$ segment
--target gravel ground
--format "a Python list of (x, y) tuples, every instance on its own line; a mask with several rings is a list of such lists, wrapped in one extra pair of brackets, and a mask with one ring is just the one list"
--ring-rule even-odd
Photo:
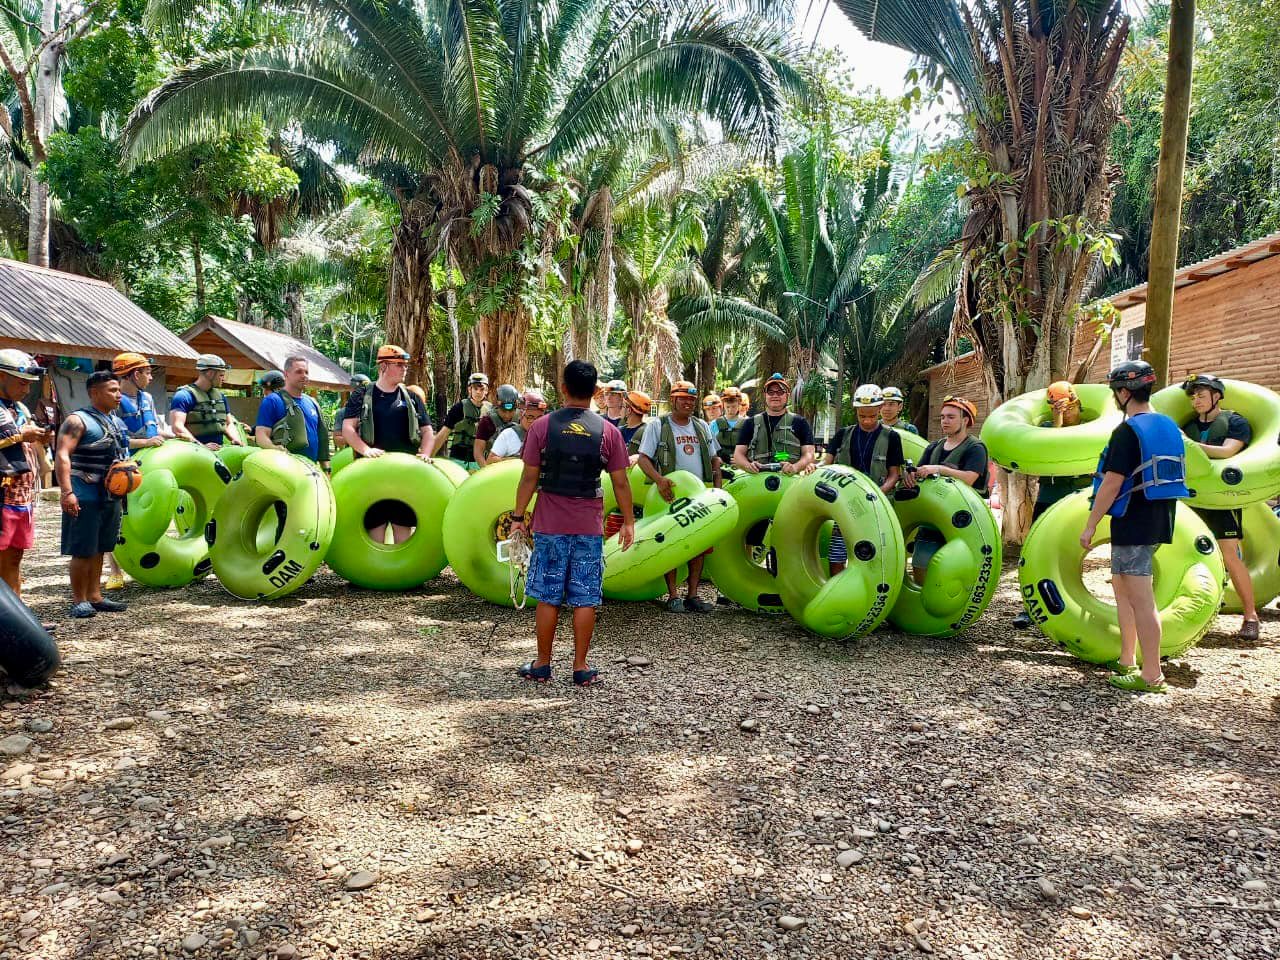
[[(178, 957), (467, 958), (742, 957), (1225, 958), (1280, 955), (1276, 730), (1280, 700), (1279, 615), (1264, 612), (1262, 644), (1246, 649), (1233, 636), (1235, 617), (1168, 672), (1178, 688), (1168, 697), (1129, 698), (1033, 633), (1011, 631), (1017, 581), (1008, 569), (997, 601), (966, 638), (938, 643), (886, 632), (849, 646), (804, 637), (790, 621), (719, 608), (713, 615), (672, 615), (651, 605), (609, 605), (594, 658), (609, 680), (605, 689), (577, 691), (568, 683), (567, 636), (557, 649), (557, 681), (526, 686), (512, 672), (532, 651), (532, 617), (479, 602), (448, 576), (408, 596), (354, 591), (326, 571), (287, 601), (261, 607), (229, 599), (213, 580), (176, 592), (127, 588), (131, 613), (61, 626), (64, 669), (47, 690), (0, 693), (0, 793), (0, 958)], [(45, 618), (62, 615), (66, 585), (46, 508), (38, 551), (27, 562), (29, 598)]]

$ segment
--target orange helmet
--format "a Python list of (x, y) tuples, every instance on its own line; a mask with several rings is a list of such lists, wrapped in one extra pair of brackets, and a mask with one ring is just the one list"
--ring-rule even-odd
[(688, 396), (697, 399), (698, 395), (695, 385), (687, 380), (678, 380), (671, 383), (669, 395), (672, 399), (678, 396)]
[(1047, 400), (1051, 405), (1063, 402), (1078, 403), (1078, 397), (1073, 385), (1069, 381), (1062, 380), (1050, 384), (1046, 391)]
[(941, 407), (951, 406), (961, 411), (968, 419), (970, 425), (976, 425), (978, 417), (978, 412), (975, 404), (965, 398), (956, 396), (948, 396), (943, 399)]
[(627, 405), (642, 415), (647, 414), (652, 410), (652, 401), (648, 394), (638, 390), (631, 390), (627, 396)]
[(706, 396), (702, 402), (704, 407), (714, 406), (723, 404), (721, 397), (713, 393)]
[(141, 354), (130, 352), (124, 352), (115, 357), (112, 363), (112, 372), (119, 377), (127, 376), (140, 369), (148, 369), (153, 366), (153, 362)]
[(398, 362), (408, 363), (410, 359), (409, 354), (402, 348), (397, 345), (391, 344), (387, 344), (380, 347), (377, 352), (376, 358), (377, 362), (393, 361)]
[(723, 389), (720, 395), (722, 400), (737, 399), (742, 399), (742, 392), (739, 387), (731, 385)]
[(122, 498), (138, 489), (142, 481), (141, 471), (138, 463), (132, 460), (124, 460), (112, 464), (105, 474), (104, 486), (113, 497)]

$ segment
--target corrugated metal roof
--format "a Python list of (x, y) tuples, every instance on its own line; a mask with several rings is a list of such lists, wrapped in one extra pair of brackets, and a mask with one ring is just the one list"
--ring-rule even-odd
[(318, 388), (344, 391), (350, 389), (350, 373), (318, 350), (288, 335), (232, 320), (210, 315), (182, 333), (182, 340), (189, 344), (206, 332), (225, 342), (251, 361), (257, 370), (283, 369), (285, 360), (291, 356), (303, 356), (308, 360), (310, 385)]
[(179, 360), (191, 360), (195, 355), (189, 346), (121, 293), (103, 281), (0, 258), (0, 346), (9, 345), (32, 352), (105, 359), (126, 351), (145, 353), (164, 366)]
[[(1280, 232), (1275, 232), (1243, 245), (1180, 268), (1175, 272), (1175, 290), (1220, 276), (1280, 254)], [(1124, 290), (1110, 297), (1111, 303), (1119, 310), (1147, 301), (1147, 284), (1145, 283)]]

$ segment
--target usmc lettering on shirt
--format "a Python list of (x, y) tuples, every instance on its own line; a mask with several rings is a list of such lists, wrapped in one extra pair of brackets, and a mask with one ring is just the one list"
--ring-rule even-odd
[(681, 447), (686, 456), (692, 456), (699, 448), (699, 438), (691, 423), (687, 433), (682, 433), (677, 425), (672, 423), (675, 444)]

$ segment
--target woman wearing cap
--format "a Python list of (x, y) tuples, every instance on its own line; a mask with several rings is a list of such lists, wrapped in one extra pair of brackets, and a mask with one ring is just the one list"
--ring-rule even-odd
[(447, 443), (448, 457), (470, 468), (474, 465), (474, 442), (479, 421), (489, 412), (489, 406), (486, 402), (489, 388), (489, 378), (483, 372), (473, 372), (469, 378), (466, 387), (466, 396), (452, 407), (446, 414), (443, 426), (435, 440), (434, 454), (438, 456)]
[(904, 406), (905, 398), (901, 390), (893, 385), (882, 389), (883, 403), (880, 412), (880, 418), (883, 425), (890, 428), (902, 430), (918, 435), (919, 431), (910, 421), (900, 418)]
[(34, 547), (34, 522), (38, 464), (34, 444), (50, 444), (53, 439), (53, 431), (34, 423), (23, 400), (45, 372), (31, 357), (19, 350), (0, 350), (0, 578), (16, 595), (21, 596), (21, 563), (25, 551)]
[(487, 460), (488, 464), (520, 456), (529, 428), (542, 416), (547, 412), (547, 402), (538, 390), (526, 390), (521, 399), (521, 417), (505, 428), (494, 442)]
[[(389, 452), (415, 454), (428, 460), (434, 439), (431, 422), (424, 404), (404, 385), (409, 359), (408, 354), (400, 347), (388, 344), (379, 348), (377, 355), (378, 378), (367, 387), (351, 393), (343, 413), (342, 436), (357, 457), (378, 457)], [(375, 542), (384, 543), (387, 525), (391, 525), (394, 542), (402, 543), (410, 536), (416, 518), (405, 504), (383, 500), (366, 514), (365, 524)]]
[(759, 473), (762, 466), (779, 463), (781, 472), (788, 475), (804, 472), (814, 460), (816, 455), (812, 430), (806, 419), (786, 411), (792, 384), (780, 373), (773, 373), (764, 383), (766, 411), (744, 421), (737, 437), (733, 457), (733, 464), (753, 474)]
[(243, 445), (235, 429), (235, 423), (226, 398), (219, 389), (225, 378), (227, 366), (219, 356), (211, 354), (199, 355), (196, 363), (197, 377), (194, 382), (176, 391), (170, 405), (170, 424), (174, 435), (179, 439), (201, 443), (216, 451), (227, 441), (235, 445)]
[[(839, 429), (828, 445), (823, 458), (824, 465), (839, 464), (850, 467), (870, 477), (887, 496), (897, 486), (901, 468), (905, 462), (901, 439), (898, 433), (879, 422), (883, 398), (880, 388), (873, 383), (857, 387), (852, 400), (858, 423)], [(838, 526), (832, 533), (829, 552), (830, 569), (833, 576), (844, 570), (847, 562), (846, 544)]]
[[(1238, 413), (1219, 406), (1225, 395), (1225, 384), (1214, 375), (1199, 374), (1188, 378), (1183, 385), (1197, 416), (1182, 427), (1186, 436), (1201, 447), (1212, 460), (1233, 456), (1248, 446), (1252, 439), (1252, 428), (1246, 419)], [(1243, 619), (1239, 635), (1245, 641), (1258, 641), (1260, 629), (1252, 582), (1241, 552), (1241, 542), (1244, 536), (1241, 511), (1237, 509), (1216, 510), (1192, 507), (1212, 532), (1220, 547), (1229, 576), (1241, 603)]]

